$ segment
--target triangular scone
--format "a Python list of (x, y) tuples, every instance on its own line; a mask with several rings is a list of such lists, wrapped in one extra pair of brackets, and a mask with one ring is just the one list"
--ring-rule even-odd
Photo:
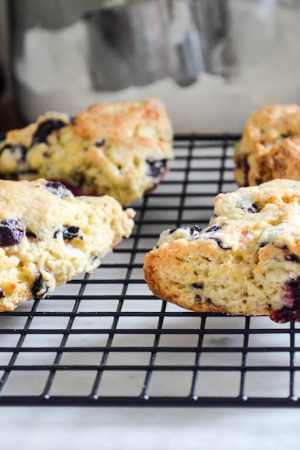
[(221, 312), (237, 315), (270, 315), (272, 319), (281, 322), (292, 320), (300, 320), (300, 182), (287, 180), (275, 180), (256, 187), (243, 188), (231, 193), (218, 195), (214, 202), (214, 215), (208, 227), (202, 230), (198, 227), (167, 230), (162, 233), (158, 242), (158, 247), (146, 255), (144, 267), (145, 278), (152, 292), (161, 298), (198, 312)]
[(61, 184), (40, 179), (32, 182), (22, 181), (8, 181), (0, 180), (0, 311), (10, 311), (28, 299), (43, 297), (48, 292), (53, 291), (56, 286), (66, 282), (76, 275), (85, 272), (89, 272), (98, 266), (101, 259), (124, 237), (129, 236), (132, 230), (134, 213), (131, 209), (124, 211), (118, 202), (110, 196), (96, 197), (74, 197), (72, 193)]
[(65, 114), (50, 112), (38, 117), (37, 121), (25, 128), (8, 132), (4, 141), (0, 143), (0, 173), (2, 178), (31, 180), (41, 178), (63, 182), (77, 195), (110, 195), (125, 205), (140, 197), (147, 191), (156, 186), (167, 171), (167, 161), (173, 157), (172, 142), (172, 128), (164, 106), (159, 100), (150, 99), (137, 102), (103, 103), (95, 104), (71, 118)]

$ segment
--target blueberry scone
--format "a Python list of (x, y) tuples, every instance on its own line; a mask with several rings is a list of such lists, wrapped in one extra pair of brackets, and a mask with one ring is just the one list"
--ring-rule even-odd
[(76, 197), (61, 183), (39, 179), (33, 182), (0, 180), (0, 311), (10, 311), (28, 299), (42, 297), (57, 286), (69, 280), (74, 276), (83, 272), (90, 272), (98, 266), (100, 261), (122, 238), (129, 235), (132, 229), (134, 212), (130, 209), (123, 211), (120, 205), (116, 200), (108, 196), (96, 197)]
[(165, 108), (159, 100), (149, 99), (139, 102), (101, 103), (95, 104), (71, 118), (65, 114), (49, 112), (39, 117), (36, 122), (24, 128), (8, 132), (4, 141), (0, 142), (0, 177), (8, 179), (26, 179), (31, 180), (39, 178), (63, 182), (77, 195), (110, 195), (125, 205), (140, 197), (157, 185), (166, 172), (168, 160), (173, 157), (172, 142), (172, 129)]
[(300, 319), (300, 182), (287, 180), (274, 180), (255, 187), (241, 188), (232, 193), (220, 194), (214, 199), (214, 214), (208, 227), (203, 229), (197, 226), (165, 230), (161, 235), (156, 248), (146, 255), (144, 267), (145, 278), (150, 288), (156, 296), (197, 312), (217, 312), (235, 315), (269, 315), (274, 321), (283, 322)]
[(260, 109), (252, 114), (247, 122), (243, 132), (242, 138), (236, 147), (234, 156), (236, 168), (235, 173), (236, 182), (241, 186), (257, 185), (273, 179), (284, 179), (300, 180), (300, 107), (297, 105), (272, 105)]

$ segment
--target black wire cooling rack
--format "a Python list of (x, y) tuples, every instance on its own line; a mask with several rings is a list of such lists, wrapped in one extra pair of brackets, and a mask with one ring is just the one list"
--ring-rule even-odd
[(92, 273), (74, 280), (45, 299), (28, 302), (16, 311), (0, 315), (0, 405), (121, 406), (298, 406), (300, 361), (299, 328), (297, 324), (278, 325), (263, 317), (251, 318), (192, 313), (157, 299), (151, 294), (143, 280), (142, 264), (145, 252), (152, 248), (161, 230), (183, 224), (207, 224), (212, 212), (212, 198), (218, 193), (235, 189), (232, 173), (232, 152), (236, 136), (200, 135), (178, 135), (175, 140), (176, 157), (166, 178), (157, 189), (135, 206), (137, 213), (134, 233), (111, 255), (106, 258), (101, 267)]

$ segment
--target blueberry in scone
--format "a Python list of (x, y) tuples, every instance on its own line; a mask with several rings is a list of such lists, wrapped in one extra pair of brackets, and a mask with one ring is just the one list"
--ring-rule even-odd
[(161, 235), (156, 248), (146, 255), (144, 266), (145, 278), (150, 288), (156, 296), (197, 312), (219, 312), (237, 315), (268, 315), (274, 320), (280, 322), (300, 320), (300, 182), (288, 180), (274, 180), (254, 187), (241, 188), (232, 193), (220, 194), (214, 200), (214, 215), (208, 227), (202, 230), (198, 227), (185, 227), (164, 231)]
[(16, 245), (20, 243), (23, 238), (25, 234), (25, 227), (23, 223), (18, 219), (5, 219), (0, 222), (0, 246), (3, 247), (7, 246)]
[(235, 176), (237, 183), (241, 186), (257, 185), (273, 179), (285, 179), (300, 180), (300, 106), (292, 104), (290, 105), (273, 105), (261, 108), (252, 114), (248, 120), (244, 129), (240, 142), (236, 145), (234, 157), (236, 169)]
[(48, 119), (40, 122), (37, 127), (33, 135), (32, 140), (32, 144), (30, 145), (36, 145), (42, 143), (46, 143), (48, 142), (48, 138), (53, 132), (57, 131), (66, 126), (68, 122), (60, 119)]
[(63, 184), (61, 182), (55, 181), (47, 181), (45, 185), (46, 188), (52, 193), (62, 198), (66, 198), (67, 197), (72, 196), (72, 194), (70, 190)]
[(172, 142), (172, 128), (164, 106), (159, 100), (149, 99), (138, 102), (102, 103), (95, 104), (71, 118), (64, 114), (50, 112), (37, 118), (36, 122), (22, 129), (9, 131), (0, 145), (0, 177), (7, 179), (30, 179), (45, 178), (54, 183), (61, 181), (77, 195), (110, 195), (125, 205), (140, 197), (146, 192), (154, 188), (165, 175), (167, 168), (167, 161), (173, 157)]
[(62, 184), (39, 179), (31, 182), (25, 181), (18, 181), (0, 180), (0, 311), (10, 311), (30, 298), (42, 298), (47, 292), (51, 292), (58, 285), (64, 283), (82, 272), (90, 272), (98, 266), (102, 258), (125, 237), (129, 236), (133, 226), (134, 211), (130, 209), (123, 211), (121, 206), (116, 200), (108, 196), (96, 197), (76, 197)]

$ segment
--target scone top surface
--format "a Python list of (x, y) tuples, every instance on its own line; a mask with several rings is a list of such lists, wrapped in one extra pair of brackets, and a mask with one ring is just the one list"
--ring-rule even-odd
[(100, 137), (112, 139), (122, 142), (135, 140), (145, 144), (145, 151), (150, 143), (153, 146), (154, 156), (159, 156), (171, 157), (170, 149), (167, 145), (172, 138), (172, 130), (170, 122), (167, 118), (165, 109), (162, 103), (156, 99), (148, 99), (140, 102), (100, 103), (95, 104), (91, 106), (77, 115), (74, 124), (78, 133), (84, 137), (91, 139), (91, 142), (95, 142), (95, 138)]
[[(287, 180), (275, 180), (256, 187), (242, 188), (232, 193), (218, 195), (214, 202), (214, 215), (208, 228), (202, 230), (198, 227), (169, 230), (163, 232), (158, 243), (158, 248), (147, 254), (145, 260), (145, 277), (150, 287), (157, 296), (196, 311), (210, 311), (227, 312), (232, 314), (275, 315), (284, 308), (289, 308), (287, 321), (293, 319), (293, 314), (300, 314), (300, 295), (298, 300), (295, 284), (300, 276), (300, 182)], [(299, 311), (294, 313), (295, 306), (299, 299)]]
[(97, 197), (74, 197), (70, 191), (58, 182), (51, 182), (44, 180), (37, 180), (32, 182), (22, 181), (17, 182), (0, 180), (0, 311), (10, 310), (26, 300), (35, 297), (42, 297), (46, 292), (67, 281), (77, 274), (92, 270), (98, 266), (102, 257), (106, 255), (124, 236), (128, 236), (132, 230), (134, 214), (132, 210), (123, 211), (119, 203), (109, 196)]
[[(38, 117), (37, 121), (22, 129), (11, 130), (7, 133), (5, 142), (1, 143), (1, 148), (11, 144), (18, 144), (21, 136), (24, 144), (28, 147), (39, 144), (46, 144), (52, 138), (64, 136), (64, 143), (68, 138), (84, 140), (86, 146), (96, 146), (100, 148), (112, 142), (130, 144), (129, 148), (135, 152), (134, 144), (140, 143), (140, 151), (147, 153), (155, 159), (159, 157), (172, 158), (172, 151), (170, 144), (172, 137), (172, 128), (164, 106), (158, 99), (148, 99), (138, 102), (96, 103), (71, 118), (66, 114), (54, 112), (48, 112)], [(149, 152), (152, 145), (152, 153)]]
[(95, 194), (109, 194), (124, 204), (128, 204), (153, 186), (165, 172), (166, 160), (172, 158), (172, 128), (164, 107), (159, 100), (150, 99), (137, 102), (103, 103), (95, 104), (71, 118), (64, 114), (50, 112), (39, 117), (36, 122), (22, 129), (8, 132), (5, 139), (0, 145), (0, 171), (3, 177), (9, 178), (26, 179), (44, 178), (62, 181), (82, 193)]
[(273, 105), (261, 108), (252, 114), (248, 120), (244, 129), (241, 141), (237, 144), (235, 152), (235, 159), (236, 167), (235, 176), (238, 184), (242, 186), (255, 185), (278, 178), (300, 180), (300, 106), (292, 104), (290, 105)]

